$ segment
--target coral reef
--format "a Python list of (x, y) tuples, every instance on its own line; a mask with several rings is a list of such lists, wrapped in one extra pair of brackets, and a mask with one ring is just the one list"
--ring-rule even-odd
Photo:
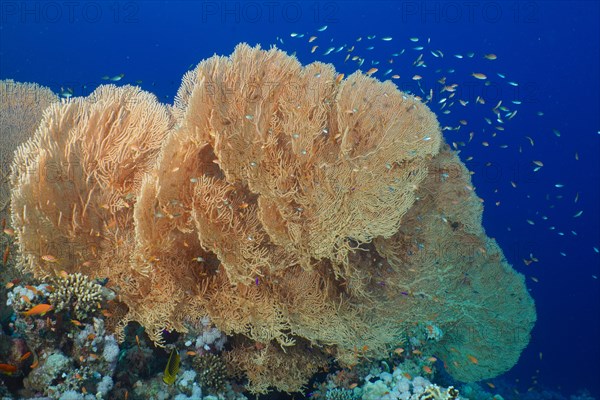
[[(229, 58), (213, 56), (185, 75), (173, 109), (159, 104), (154, 96), (132, 87), (101, 86), (88, 98), (50, 106), (33, 138), (18, 149), (13, 166), (12, 217), (24, 267), (40, 278), (78, 272), (92, 278), (108, 278), (107, 286), (118, 293), (109, 308), (107, 324), (122, 341), (129, 321), (140, 322), (153, 343), (165, 345), (164, 331), (190, 332), (190, 324), (207, 316), (216, 329), (205, 338), (215, 344), (221, 333), (232, 338), (231, 347), (223, 356), (231, 370), (248, 378), (248, 390), (262, 394), (273, 388), (289, 392), (301, 390), (312, 375), (334, 359), (343, 367), (355, 366), (361, 359), (379, 359), (404, 342), (437, 356), (455, 378), (468, 381), (496, 376), (511, 367), (528, 341), (536, 313), (522, 277), (510, 268), (497, 244), (486, 236), (481, 224), (482, 207), (472, 188), (468, 170), (444, 143), (435, 115), (416, 98), (401, 92), (390, 82), (382, 83), (359, 72), (344, 79), (329, 65), (314, 63), (304, 67), (283, 52), (239, 45)], [(59, 166), (56, 179), (48, 180), (42, 173), (48, 163)], [(364, 389), (379, 395), (380, 384)], [(218, 347), (202, 342), (203, 352)], [(415, 389), (414, 381), (411, 396), (424, 393)]]
[(8, 292), (6, 303), (7, 306), (11, 306), (15, 311), (20, 312), (30, 309), (32, 304), (38, 304), (43, 302), (50, 294), (50, 286), (47, 284), (41, 284), (36, 286), (30, 285), (25, 286), (21, 285), (13, 286), (11, 291)]
[(451, 386), (445, 389), (445, 390), (434, 384), (427, 387), (423, 393), (419, 396), (419, 400), (448, 400), (459, 399), (459, 394), (458, 390)]
[[(73, 396), (88, 392), (95, 393), (96, 398), (105, 398), (112, 389), (114, 384), (112, 378), (115, 372), (117, 357), (120, 351), (119, 347), (114, 337), (105, 333), (103, 320), (95, 318), (92, 324), (83, 324), (80, 329), (68, 331), (65, 338), (58, 342), (49, 341), (42, 343), (35, 349), (37, 366), (33, 367), (24, 380), (24, 394), (32, 395), (40, 393), (53, 399), (61, 399), (69, 393)], [(57, 346), (72, 353), (66, 354), (57, 349)], [(35, 342), (29, 338), (28, 342)]]
[[(9, 343), (1, 342), (4, 346), (9, 345), (9, 358), (2, 357), (2, 361), (15, 368), (14, 377), (23, 383), (20, 395), (24, 398), (32, 398), (38, 395), (53, 399), (74, 398), (84, 398), (85, 392), (94, 398), (107, 398), (114, 384), (112, 377), (114, 375), (120, 348), (114, 337), (106, 332), (103, 319), (92, 316), (92, 312), (87, 313), (81, 321), (72, 319), (79, 303), (84, 311), (85, 297), (61, 296), (64, 307), (52, 308), (48, 301), (57, 293), (54, 285), (40, 283), (36, 285), (16, 285), (9, 294), (7, 303), (14, 312), (9, 323), (2, 327), (12, 335)], [(86, 287), (97, 290), (85, 277), (69, 281), (66, 276), (63, 282), (70, 282), (75, 293), (80, 293), (81, 288)], [(93, 300), (93, 307), (96, 311), (102, 304), (99, 298)], [(88, 284), (76, 285), (76, 282)]]
[(176, 384), (167, 386), (163, 383), (161, 377), (155, 377), (152, 379), (143, 381), (138, 381), (133, 384), (133, 389), (128, 396), (131, 399), (158, 400), (165, 400), (169, 399), (186, 400), (247, 400), (247, 397), (233, 390), (228, 382), (221, 391), (217, 395), (205, 394), (201, 387), (196, 380), (196, 373), (192, 370), (185, 370), (181, 372)]
[[(361, 386), (353, 385), (354, 389), (344, 389), (336, 387), (330, 387), (325, 389), (324, 398), (335, 400), (352, 400), (356, 399), (371, 400), (456, 400), (461, 399), (458, 390), (451, 386), (447, 388), (443, 388), (420, 376), (413, 377), (404, 370), (402, 363), (394, 367), (393, 373), (385, 372), (378, 372), (366, 375), (361, 379), (365, 382)], [(313, 392), (313, 397), (319, 397), (323, 392), (316, 392), (317, 396)]]
[(25, 389), (30, 391), (32, 393), (39, 393), (50, 394), (58, 390), (53, 387), (73, 370), (72, 360), (60, 352), (48, 354), (46, 358), (42, 358), (40, 365), (31, 372), (24, 380)]
[(343, 369), (328, 374), (324, 382), (315, 386), (316, 390), (309, 395), (314, 399), (351, 400), (359, 399), (366, 400), (444, 400), (461, 399), (484, 400), (484, 397), (463, 397), (454, 386), (443, 387), (433, 383), (432, 374), (427, 379), (418, 374), (409, 373), (412, 369), (412, 361), (407, 358), (399, 359), (395, 356), (384, 361), (363, 361), (351, 370)]

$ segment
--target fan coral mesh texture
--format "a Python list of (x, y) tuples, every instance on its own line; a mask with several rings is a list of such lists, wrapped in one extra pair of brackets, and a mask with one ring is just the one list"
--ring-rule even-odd
[(131, 228), (131, 207), (144, 172), (152, 166), (161, 143), (173, 122), (166, 106), (159, 104), (154, 95), (130, 86), (120, 87), (107, 85), (100, 87), (89, 96), (51, 105), (46, 111), (38, 129), (32, 138), (18, 148), (13, 165), (11, 179), (14, 189), (12, 193), (12, 216), (26, 268), (42, 275), (55, 271), (58, 267), (70, 273), (79, 271), (95, 275), (102, 249), (119, 241), (121, 232)]
[[(444, 144), (436, 118), (418, 99), (401, 92), (390, 82), (382, 83), (359, 72), (341, 80), (330, 65), (314, 63), (304, 67), (283, 52), (239, 45), (230, 57), (211, 57), (186, 75), (170, 113), (150, 95), (134, 88), (99, 87), (89, 102), (81, 98), (51, 109), (33, 140), (19, 150), (14, 169), (13, 216), (28, 267), (39, 275), (53, 273), (54, 265), (34, 243), (61, 242), (58, 249), (75, 255), (61, 264), (68, 270), (109, 277), (121, 303), (117, 333), (132, 319), (146, 327), (152, 339), (160, 345), (162, 329), (185, 331), (184, 321), (208, 315), (218, 329), (236, 339), (227, 355), (229, 367), (249, 377), (249, 390), (265, 393), (270, 386), (284, 391), (298, 391), (332, 354), (342, 366), (352, 366), (362, 357), (382, 357), (405, 340), (414, 323), (432, 323), (445, 334), (431, 345), (455, 377), (470, 381), (494, 376), (510, 368), (527, 342), (536, 313), (521, 276), (512, 271), (495, 242), (486, 236), (481, 226), (481, 203), (472, 190), (468, 170)], [(36, 186), (18, 168), (32, 164), (43, 165), (46, 160), (71, 161), (63, 174), (74, 177), (69, 184), (41, 179)]]
[(0, 80), (0, 133), (2, 144), (0, 148), (0, 220), (9, 217), (8, 209), (10, 202), (10, 166), (13, 159), (13, 153), (19, 145), (29, 139), (35, 131), (42, 117), (44, 110), (51, 104), (58, 101), (58, 97), (49, 89), (33, 83), (20, 83), (9, 80)]
[(469, 172), (454, 153), (445, 148), (432, 161), (429, 175), (418, 190), (418, 201), (403, 218), (400, 230), (390, 239), (377, 238), (374, 242), (376, 249), (396, 272), (393, 280), (386, 279), (388, 289), (410, 294), (396, 305), (396, 310), (405, 322), (433, 321), (444, 333), (443, 337), (432, 345), (442, 356), (447, 368), (455, 378), (468, 381), (490, 378), (514, 366), (521, 351), (529, 341), (529, 335), (536, 318), (533, 301), (527, 292), (523, 277), (515, 272), (506, 261), (496, 242), (486, 237), (481, 224), (482, 206), (471, 185)]

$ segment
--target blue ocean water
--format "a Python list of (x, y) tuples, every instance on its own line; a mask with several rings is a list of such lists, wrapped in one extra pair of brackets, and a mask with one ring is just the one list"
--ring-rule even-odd
[[(87, 95), (99, 84), (108, 83), (101, 77), (125, 74), (117, 84), (136, 84), (156, 94), (162, 102), (172, 102), (184, 73), (206, 57), (230, 54), (237, 43), (275, 45), (296, 55), (303, 64), (315, 61), (332, 62), (341, 73), (379, 68), (372, 76), (385, 80), (398, 73), (397, 86), (424, 97), (442, 75), (460, 86), (460, 97), (471, 102), (469, 107), (454, 106), (450, 114), (444, 114), (439, 95), (431, 105), (442, 125), (454, 126), (459, 119), (467, 121), (466, 129), (444, 132), (447, 142), (465, 142), (460, 155), (472, 172), (477, 194), (485, 200), (484, 225), (488, 235), (497, 239), (509, 262), (527, 277), (527, 285), (536, 303), (538, 318), (531, 341), (517, 365), (501, 378), (523, 390), (547, 388), (568, 395), (584, 388), (600, 399), (600, 212), (600, 82), (600, 4), (593, 1), (304, 1), (225, 2), (217, 1), (4, 1), (0, 2), (0, 79), (39, 83), (59, 93), (72, 89), (74, 96)], [(490, 111), (500, 102), (511, 110), (519, 109), (504, 131), (494, 130), (496, 115)], [(354, 53), (365, 60), (361, 66), (345, 56), (354, 44)], [(484, 73), (493, 83), (486, 87), (471, 74)], [(414, 62), (422, 52), (427, 67), (415, 67)], [(485, 59), (484, 54), (496, 54), (496, 60)], [(474, 105), (479, 94), (486, 103)], [(535, 173), (535, 160), (544, 165)], [(422, 82), (412, 79), (415, 74), (422, 75)], [(319, 38), (310, 44), (308, 40), (313, 35)]]

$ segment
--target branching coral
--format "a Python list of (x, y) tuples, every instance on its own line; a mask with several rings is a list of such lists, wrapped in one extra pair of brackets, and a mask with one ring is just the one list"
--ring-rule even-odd
[(455, 388), (451, 386), (444, 390), (435, 384), (431, 384), (426, 388), (424, 393), (419, 396), (419, 400), (451, 400), (459, 398), (459, 391), (455, 389)]
[(216, 391), (217, 392), (224, 388), (228, 374), (227, 371), (226, 366), (221, 357), (220, 357), (210, 353), (203, 355), (199, 355), (195, 357), (193, 362), (194, 368), (197, 372), (197, 377), (198, 381), (204, 390)]
[[(471, 188), (469, 173), (454, 153), (445, 147), (434, 115), (417, 99), (358, 72), (342, 80), (330, 65), (314, 63), (304, 67), (283, 52), (240, 45), (230, 57), (211, 57), (186, 75), (171, 112), (152, 96), (134, 88), (101, 87), (91, 96), (92, 102), (81, 99), (50, 108), (34, 138), (18, 151), (13, 170), (13, 218), (27, 266), (40, 276), (58, 269), (108, 277), (123, 305), (119, 327), (134, 319), (147, 328), (150, 337), (160, 345), (162, 329), (185, 331), (185, 322), (208, 315), (218, 329), (237, 340), (226, 357), (231, 368), (248, 376), (250, 390), (263, 393), (271, 387), (287, 391), (297, 391), (332, 355), (343, 366), (351, 366), (363, 357), (382, 357), (403, 341), (415, 324), (428, 324), (444, 333), (429, 342), (454, 376), (466, 380), (495, 376), (513, 365), (526, 342), (536, 314), (521, 277), (510, 268), (496, 243), (486, 237), (481, 225), (481, 204)], [(73, 178), (49, 182), (37, 167), (51, 162), (64, 166), (60, 175)], [(508, 334), (518, 328), (524, 333), (516, 340)], [(56, 253), (44, 251), (52, 243), (58, 243)]]
[[(221, 220), (230, 220), (243, 254), (248, 254), (249, 260), (221, 260), (233, 282), (253, 281), (253, 275), (261, 268), (271, 272), (295, 263), (310, 271), (317, 260), (329, 259), (338, 277), (359, 274), (347, 261), (354, 242), (366, 242), (377, 236), (389, 237), (398, 230), (400, 218), (414, 201), (414, 190), (427, 173), (426, 160), (437, 152), (441, 138), (436, 118), (418, 101), (401, 93), (390, 83), (380, 83), (359, 73), (337, 83), (335, 70), (329, 65), (315, 63), (303, 68), (297, 61), (276, 50), (262, 51), (241, 45), (229, 59), (215, 57), (200, 64), (193, 75), (184, 78), (182, 99), (194, 84), (194, 91), (188, 99), (182, 127), (173, 141), (187, 149), (203, 148), (206, 155), (202, 162), (215, 162), (219, 168), (208, 187), (236, 193), (239, 202), (251, 205), (242, 213), (236, 210), (228, 214), (214, 215), (222, 196), (206, 201), (206, 185), (192, 185), (191, 191), (201, 202), (192, 205), (202, 246), (220, 254), (224, 240), (213, 239), (218, 232), (227, 238), (234, 232), (220, 231), (220, 227), (204, 227), (208, 221), (215, 225)], [(201, 166), (194, 169), (201, 175), (214, 175), (214, 169), (207, 171)], [(270, 246), (272, 250), (263, 254), (252, 249)], [(248, 235), (255, 237), (249, 245)], [(170, 159), (170, 164), (180, 160)]]
[(57, 312), (64, 310), (70, 310), (76, 318), (82, 320), (90, 316), (99, 309), (99, 304), (103, 299), (102, 290), (102, 286), (96, 283), (90, 281), (88, 277), (78, 273), (57, 277), (52, 280), (53, 290), (48, 296), (48, 300)]

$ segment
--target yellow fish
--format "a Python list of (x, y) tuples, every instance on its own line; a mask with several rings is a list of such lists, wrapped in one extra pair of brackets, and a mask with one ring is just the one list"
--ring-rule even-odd
[(174, 348), (171, 353), (164, 372), (163, 380), (167, 385), (171, 385), (175, 382), (177, 374), (179, 370), (180, 364), (180, 357), (178, 351)]

